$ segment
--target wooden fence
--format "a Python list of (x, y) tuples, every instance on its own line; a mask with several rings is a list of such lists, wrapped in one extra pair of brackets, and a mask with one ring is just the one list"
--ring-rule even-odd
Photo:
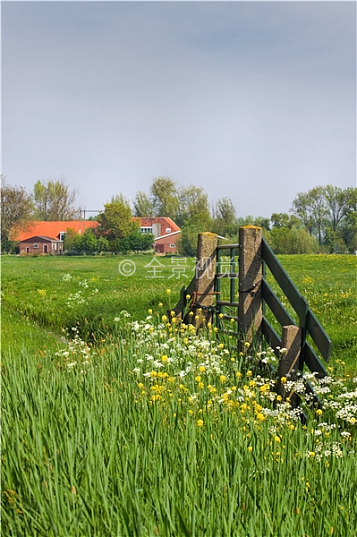
[[(274, 349), (285, 348), (285, 354), (277, 353), (280, 358), (278, 372), (279, 378), (287, 376), (291, 380), (296, 380), (306, 367), (320, 379), (328, 374), (320, 358), (328, 363), (331, 350), (331, 342), (308, 305), (306, 300), (297, 289), (263, 237), (261, 227), (246, 226), (239, 229), (239, 244), (217, 245), (217, 236), (211, 233), (201, 233), (198, 238), (196, 269), (195, 276), (188, 286), (182, 289), (179, 302), (174, 310), (175, 315), (186, 315), (185, 321), (194, 323), (199, 328), (203, 321), (215, 321), (220, 331), (235, 337), (238, 351), (243, 349), (245, 342), (262, 339)], [(269, 270), (271, 279), (275, 279), (284, 297), (284, 301), (290, 304), (292, 308), (286, 308), (268, 283), (267, 276)], [(224, 328), (224, 320), (237, 320), (238, 332)], [(228, 297), (222, 298), (222, 283), (227, 277), (229, 281)], [(316, 402), (320, 403), (310, 383), (306, 380), (306, 390), (312, 394)], [(274, 317), (280, 327), (280, 335), (276, 332), (268, 318)], [(294, 395), (292, 402), (295, 407), (298, 403), (298, 398)], [(287, 309), (295, 311), (294, 317)], [(284, 392), (285, 397), (291, 395)]]

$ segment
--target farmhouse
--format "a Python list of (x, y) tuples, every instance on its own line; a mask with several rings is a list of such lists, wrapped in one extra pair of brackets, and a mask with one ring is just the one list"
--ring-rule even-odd
[(161, 254), (165, 254), (169, 253), (174, 254), (179, 253), (175, 241), (181, 232), (180, 228), (175, 223), (170, 217), (134, 217), (134, 219), (140, 226), (140, 231), (143, 233), (149, 233), (153, 234), (155, 238), (154, 243), (154, 247), (155, 253)]
[[(20, 254), (47, 253), (58, 254), (63, 252), (63, 241), (67, 230), (71, 229), (79, 234), (84, 233), (86, 229), (94, 229), (98, 226), (98, 222), (85, 220), (78, 220), (74, 221), (58, 221), (54, 222), (38, 221), (33, 222), (27, 231), (18, 232), (12, 233), (11, 240), (20, 242)], [(169, 253), (174, 254), (178, 252), (175, 240), (181, 231), (179, 227), (168, 217), (134, 217), (133, 219), (139, 224), (141, 233), (150, 233), (154, 235), (154, 248), (156, 253), (161, 254)], [(35, 244), (39, 245), (34, 247)]]

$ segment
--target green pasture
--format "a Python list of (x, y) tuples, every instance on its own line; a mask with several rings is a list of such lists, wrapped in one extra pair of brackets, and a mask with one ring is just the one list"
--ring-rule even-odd
[[(168, 324), (165, 311), (175, 305), (181, 288), (190, 281), (194, 273), (194, 260), (181, 261), (147, 256), (119, 257), (60, 257), (22, 258), (2, 257), (2, 470), (1, 475), (2, 533), (7, 536), (85, 537), (178, 536), (287, 537), (325, 536), (354, 537), (357, 524), (356, 391), (356, 258), (351, 256), (283, 256), (281, 262), (318, 317), (333, 342), (332, 377), (315, 385), (323, 404), (320, 409), (301, 399), (308, 424), (276, 394), (274, 377), (257, 367), (263, 357), (248, 345), (243, 356), (230, 351), (226, 340), (216, 339), (214, 327), (199, 337), (188, 327)], [(266, 353), (263, 360), (275, 360), (274, 352)], [(135, 274), (124, 276), (135, 263)]]
[[(121, 310), (127, 310), (137, 319), (144, 319), (149, 308), (155, 308), (161, 302), (165, 310), (176, 305), (180, 289), (188, 284), (194, 274), (194, 259), (156, 258), (140, 255), (128, 257), (115, 256), (107, 257), (2, 257), (3, 350), (24, 343), (17, 335), (22, 320), (45, 329), (47, 342), (49, 332), (63, 335), (62, 329), (70, 333), (73, 327), (77, 327), (82, 338), (98, 342), (105, 339), (115, 326), (114, 320)], [(356, 372), (357, 338), (357, 304), (356, 279), (357, 257), (340, 255), (285, 255), (278, 258), (298, 289), (303, 295), (332, 341), (331, 365), (337, 360), (345, 362), (351, 373)], [(16, 323), (11, 323), (9, 315), (13, 315)], [(167, 288), (172, 291), (169, 297), (166, 292)], [(278, 293), (283, 303), (285, 298)]]

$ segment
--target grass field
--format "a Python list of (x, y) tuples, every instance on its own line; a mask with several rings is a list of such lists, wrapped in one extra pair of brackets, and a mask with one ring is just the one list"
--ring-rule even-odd
[[(89, 257), (42, 257), (34, 258), (2, 257), (3, 326), (3, 350), (18, 344), (23, 344), (23, 340), (17, 337), (18, 327), (16, 320), (16, 329), (12, 335), (13, 325), (7, 323), (8, 315), (14, 315), (21, 325), (23, 319), (61, 335), (61, 328), (70, 331), (74, 327), (79, 329), (81, 338), (99, 341), (115, 328), (114, 318), (125, 308), (136, 320), (144, 319), (149, 309), (162, 301), (164, 310), (175, 305), (181, 288), (187, 285), (194, 275), (194, 259), (179, 260), (172, 258), (158, 258), (154, 261), (151, 256), (115, 257)], [(332, 341), (331, 365), (338, 360), (345, 362), (351, 373), (356, 372), (357, 340), (357, 327), (356, 256), (334, 256), (322, 255), (300, 256), (279, 256), (282, 264), (300, 292), (304, 295), (313, 311)], [(135, 273), (129, 276), (122, 275), (132, 271), (135, 266)], [(171, 290), (170, 301), (166, 291), (167, 287)]]
[[(158, 266), (149, 256), (123, 257), (49, 258), (2, 257), (2, 532), (8, 536), (202, 536), (354, 536), (357, 525), (357, 489), (356, 424), (357, 420), (356, 361), (356, 258), (351, 256), (283, 256), (279, 259), (308, 302), (332, 340), (331, 376), (319, 383), (310, 378), (323, 403), (318, 410), (302, 397), (302, 406), (309, 420), (303, 426), (298, 413), (276, 396), (274, 376), (256, 367), (263, 357), (247, 345), (244, 355), (231, 352), (223, 339), (217, 340), (213, 328), (198, 336), (188, 327), (168, 324), (164, 313), (176, 303), (180, 288), (193, 278), (194, 260), (189, 260), (178, 269), (177, 261), (160, 257)], [(263, 361), (274, 361), (274, 353), (267, 350)], [(136, 271), (132, 276), (122, 274), (131, 270), (135, 262)]]

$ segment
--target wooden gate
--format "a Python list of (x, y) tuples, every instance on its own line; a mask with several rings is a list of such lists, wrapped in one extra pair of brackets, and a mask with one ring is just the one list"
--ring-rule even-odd
[[(190, 317), (186, 317), (186, 322), (193, 322), (198, 326), (205, 320), (213, 319), (221, 333), (226, 333), (234, 338), (238, 350), (242, 350), (246, 342), (265, 341), (272, 349), (287, 348), (285, 353), (276, 352), (280, 359), (278, 373), (280, 377), (287, 376), (293, 381), (307, 368), (320, 379), (328, 374), (321, 360), (328, 362), (331, 350), (331, 342), (308, 305), (306, 300), (297, 289), (263, 237), (261, 228), (254, 226), (246, 226), (239, 229), (239, 244), (217, 245), (217, 236), (212, 234), (200, 234), (198, 241), (196, 273), (190, 284), (182, 289), (179, 302), (174, 310), (176, 315), (181, 314), (189, 309), (191, 313)], [(288, 306), (284, 305), (268, 280), (276, 282)], [(306, 389), (313, 394), (315, 401), (319, 402), (310, 383), (306, 380)], [(232, 330), (225, 321), (233, 321), (238, 330)], [(276, 325), (280, 326), (280, 335), (276, 330)]]

